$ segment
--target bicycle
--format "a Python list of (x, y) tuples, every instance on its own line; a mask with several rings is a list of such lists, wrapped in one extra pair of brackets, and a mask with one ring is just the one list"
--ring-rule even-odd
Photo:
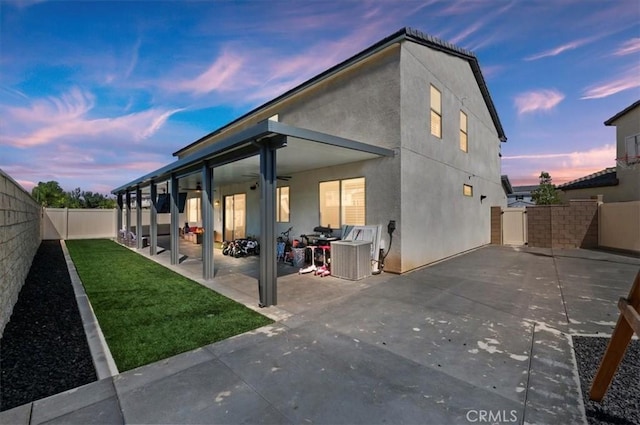
[(292, 245), (289, 237), (293, 227), (289, 227), (286, 231), (280, 233), (283, 236), (279, 236), (277, 240), (277, 261), (288, 262), (293, 264), (293, 260)]

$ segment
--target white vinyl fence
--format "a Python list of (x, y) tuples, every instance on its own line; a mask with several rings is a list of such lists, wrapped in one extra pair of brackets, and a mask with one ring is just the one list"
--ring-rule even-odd
[(527, 221), (526, 208), (503, 208), (502, 221), (502, 245), (525, 245), (527, 242)]
[(117, 209), (78, 209), (56, 208), (46, 208), (44, 212), (43, 223), (43, 239), (47, 240), (68, 239), (82, 239), (111, 238), (115, 237), (117, 224)]

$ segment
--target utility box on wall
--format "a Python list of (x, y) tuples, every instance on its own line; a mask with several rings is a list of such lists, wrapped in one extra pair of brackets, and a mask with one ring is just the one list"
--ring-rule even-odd
[(371, 275), (371, 241), (336, 241), (331, 243), (331, 275), (337, 277), (352, 280), (359, 280)]

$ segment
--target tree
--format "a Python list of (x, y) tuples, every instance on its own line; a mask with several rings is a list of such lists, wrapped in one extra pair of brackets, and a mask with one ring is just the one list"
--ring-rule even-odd
[(89, 191), (82, 191), (79, 187), (66, 193), (55, 180), (44, 183), (40, 182), (32, 190), (32, 197), (40, 204), (45, 207), (56, 208), (100, 208), (111, 209), (116, 208), (116, 200), (102, 194)]
[(32, 189), (32, 197), (41, 205), (45, 207), (58, 208), (65, 207), (66, 201), (65, 193), (56, 180), (48, 182), (38, 182), (38, 185)]
[(545, 205), (560, 204), (561, 202), (559, 194), (556, 188), (552, 183), (552, 178), (548, 172), (542, 171), (539, 178), (540, 179), (540, 183), (538, 188), (532, 192), (532, 199), (535, 201), (536, 205)]

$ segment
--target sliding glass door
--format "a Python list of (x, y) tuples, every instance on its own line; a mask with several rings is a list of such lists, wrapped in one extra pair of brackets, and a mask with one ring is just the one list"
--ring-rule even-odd
[(225, 195), (224, 202), (225, 214), (224, 221), (225, 225), (224, 234), (224, 239), (228, 241), (240, 238), (244, 238), (246, 235), (246, 194)]

